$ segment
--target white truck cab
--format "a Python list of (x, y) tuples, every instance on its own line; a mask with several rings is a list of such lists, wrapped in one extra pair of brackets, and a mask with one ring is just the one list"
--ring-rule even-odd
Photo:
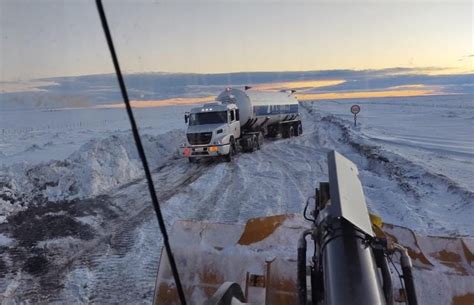
[(183, 155), (189, 158), (190, 162), (194, 162), (198, 158), (223, 156), (230, 160), (235, 149), (235, 140), (241, 137), (241, 131), (239, 117), (239, 108), (234, 104), (224, 104), (216, 100), (215, 102), (206, 104), (201, 107), (192, 108), (190, 112), (185, 114), (185, 120), (188, 125), (186, 134), (187, 142), (183, 149)]

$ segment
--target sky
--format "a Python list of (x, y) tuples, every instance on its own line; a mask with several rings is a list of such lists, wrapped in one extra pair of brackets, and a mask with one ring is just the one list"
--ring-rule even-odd
[[(301, 71), (339, 69), (380, 69), (394, 67), (437, 67), (448, 68), (443, 73), (461, 73), (473, 70), (474, 51), (473, 30), (474, 5), (472, 1), (346, 1), (196, 1), (144, 1), (103, 0), (122, 67), (127, 73), (157, 72), (216, 73), (246, 71)], [(0, 81), (12, 81), (52, 77), (108, 73), (113, 69), (94, 2), (90, 0), (61, 1), (57, 0), (0, 0)]]

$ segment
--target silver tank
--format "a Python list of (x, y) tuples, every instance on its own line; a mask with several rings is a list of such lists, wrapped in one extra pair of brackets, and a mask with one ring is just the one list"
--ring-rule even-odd
[(242, 128), (247, 130), (260, 129), (269, 125), (283, 121), (295, 119), (298, 115), (298, 101), (292, 93), (288, 92), (278, 92), (251, 90), (243, 91), (238, 89), (228, 88), (215, 99), (224, 103), (235, 103), (239, 109), (240, 120)]

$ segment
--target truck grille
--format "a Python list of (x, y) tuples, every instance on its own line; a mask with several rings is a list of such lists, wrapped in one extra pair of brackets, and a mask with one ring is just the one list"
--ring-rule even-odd
[(206, 132), (204, 133), (195, 133), (187, 134), (187, 138), (189, 143), (192, 145), (196, 145), (209, 144), (211, 140), (212, 136), (212, 132)]

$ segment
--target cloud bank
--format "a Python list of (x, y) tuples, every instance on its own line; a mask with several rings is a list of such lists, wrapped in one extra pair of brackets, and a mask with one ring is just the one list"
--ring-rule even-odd
[[(444, 70), (440, 68), (413, 69), (409, 68), (392, 68), (379, 70), (336, 70), (289, 72), (249, 72), (210, 74), (170, 73), (146, 73), (124, 75), (131, 100), (137, 105), (141, 102), (148, 105), (171, 104), (176, 100), (179, 104), (199, 102), (217, 94), (227, 86), (242, 87), (248, 85), (256, 88), (269, 90), (296, 89), (301, 99), (331, 99), (357, 97), (406, 96), (434, 94), (474, 94), (474, 74), (443, 74)], [(0, 110), (7, 109), (93, 107), (116, 104), (122, 101), (114, 73), (72, 77), (64, 77), (35, 80), (28, 87), (24, 84), (0, 83)]]

